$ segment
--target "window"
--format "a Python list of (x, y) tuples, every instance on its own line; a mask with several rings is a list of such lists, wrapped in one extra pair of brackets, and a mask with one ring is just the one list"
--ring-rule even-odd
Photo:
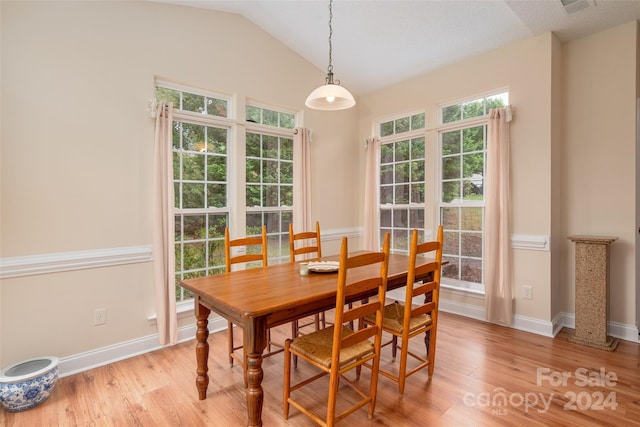
[(247, 235), (259, 234), (261, 225), (267, 224), (269, 264), (289, 261), (289, 251), (288, 228), (292, 221), (293, 205), (293, 144), (292, 131), (295, 121), (294, 113), (280, 112), (255, 106), (247, 105), (247, 120), (257, 125), (248, 125), (246, 135), (246, 223)]
[[(232, 222), (246, 219), (246, 235), (259, 235), (262, 224), (266, 224), (269, 237), (269, 256), (275, 260), (281, 258), (283, 246), (288, 251), (288, 240), (283, 242), (283, 229), (288, 239), (288, 225), (291, 221), (293, 180), (292, 130), (296, 119), (295, 114), (251, 106), (246, 107), (247, 119), (250, 124), (246, 133), (245, 150), (232, 150), (237, 134), (245, 135), (237, 130), (231, 97), (181, 86), (167, 82), (157, 82), (156, 95), (158, 99), (174, 103), (173, 144), (173, 163), (175, 206), (175, 244), (176, 298), (178, 302), (193, 298), (190, 292), (179, 286), (179, 282), (184, 279), (225, 272), (224, 231)], [(230, 188), (244, 188), (238, 184), (238, 171), (243, 169), (246, 173), (246, 194), (230, 195)]]
[(411, 230), (415, 228), (419, 230), (420, 238), (424, 239), (425, 179), (425, 139), (424, 135), (425, 119), (425, 113), (418, 113), (379, 123), (378, 130), (381, 142), (380, 169), (380, 231), (381, 241), (386, 232), (391, 232), (391, 250), (395, 253), (408, 253)]
[(440, 219), (444, 229), (444, 247), (443, 260), (449, 261), (442, 271), (443, 283), (477, 291), (483, 291), (484, 185), (486, 157), (487, 115), (490, 109), (508, 104), (508, 93), (503, 93), (498, 95), (480, 98), (457, 104), (446, 106), (441, 109), (442, 125), (439, 132), (440, 144)]

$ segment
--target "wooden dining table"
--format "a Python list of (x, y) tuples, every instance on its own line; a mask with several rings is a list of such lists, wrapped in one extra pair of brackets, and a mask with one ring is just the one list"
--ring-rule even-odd
[[(300, 275), (298, 262), (249, 269), (183, 280), (180, 284), (194, 294), (197, 325), (196, 340), (197, 377), (196, 384), (200, 400), (205, 400), (209, 381), (208, 367), (209, 343), (208, 317), (212, 311), (242, 327), (244, 350), (247, 355), (247, 394), (248, 426), (262, 426), (263, 389), (261, 385), (263, 378), (262, 355), (267, 343), (267, 329), (336, 307), (337, 273), (310, 273), (306, 276)], [(387, 289), (392, 290), (405, 285), (409, 259), (407, 255), (391, 254), (389, 260)], [(379, 268), (368, 266), (350, 271), (349, 281), (379, 274)], [(370, 295), (355, 295), (352, 302), (359, 301)], [(323, 260), (338, 260), (337, 256), (321, 258)], [(424, 263), (433, 261), (424, 257)]]

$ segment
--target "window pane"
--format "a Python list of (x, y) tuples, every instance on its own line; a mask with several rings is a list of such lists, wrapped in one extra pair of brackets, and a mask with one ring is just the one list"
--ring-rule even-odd
[(182, 186), (183, 190), (182, 199), (182, 209), (199, 208), (204, 208), (205, 206), (204, 194), (205, 188), (204, 184), (187, 183), (183, 183)]
[(258, 212), (259, 213), (247, 213), (246, 218), (246, 232), (247, 236), (252, 235), (258, 235), (261, 233), (261, 229), (263, 222), (263, 217), (262, 213)]
[(247, 121), (258, 123), (262, 123), (261, 116), (261, 109), (253, 106), (247, 105), (246, 108), (246, 117)]
[(227, 205), (226, 201), (226, 184), (207, 184), (207, 201), (208, 207), (222, 208)]
[(390, 163), (394, 162), (393, 161), (393, 144), (385, 144), (381, 145), (381, 164)]
[(205, 230), (205, 215), (186, 215), (183, 217), (184, 227), (184, 240), (195, 240), (204, 238)]
[(279, 158), (279, 146), (277, 137), (267, 135), (263, 135), (262, 148), (262, 156), (266, 158), (270, 158), (275, 159)]
[(228, 130), (220, 128), (206, 127), (207, 135), (207, 152), (211, 153), (222, 154), (226, 154), (227, 150), (227, 136)]
[(442, 185), (443, 199), (442, 201), (446, 203), (450, 203), (454, 201), (459, 201), (460, 197), (460, 182), (443, 182)]
[(380, 223), (381, 227), (383, 227), (387, 228), (391, 227), (392, 223), (391, 221), (392, 215), (391, 211), (387, 209), (383, 210), (381, 210), (380, 215)]
[(459, 213), (461, 208), (442, 208), (442, 215), (441, 222), (445, 230), (458, 230), (460, 227), (460, 217)]
[(156, 90), (156, 97), (159, 101), (172, 102), (175, 108), (179, 108), (180, 104), (180, 92), (175, 90), (159, 87)]
[(420, 232), (424, 229), (424, 209), (411, 209), (410, 212), (409, 224), (409, 228), (414, 229), (421, 229)]
[(460, 120), (462, 116), (461, 115), (461, 110), (460, 105), (452, 105), (442, 109), (442, 119), (443, 123), (448, 123)]
[(394, 122), (393, 121), (389, 121), (389, 122), (382, 123), (380, 126), (380, 135), (381, 137), (388, 136), (393, 134), (393, 126)]
[(261, 151), (261, 142), (260, 135), (251, 133), (247, 133), (246, 138), (246, 156), (253, 157), (260, 157)]
[(443, 252), (450, 255), (460, 255), (460, 250), (459, 246), (460, 242), (459, 238), (459, 234), (456, 230), (456, 232), (444, 232), (443, 235), (444, 242), (443, 247)]
[(442, 179), (446, 180), (453, 179), (460, 179), (460, 156), (453, 156), (451, 157), (446, 157), (442, 159)]
[(406, 141), (400, 141), (395, 144), (395, 161), (397, 162), (410, 159), (409, 158), (409, 141), (404, 140)]
[(424, 149), (425, 143), (424, 138), (417, 138), (411, 140), (411, 158), (414, 159), (424, 159), (425, 155), (425, 147)]
[(206, 247), (204, 242), (192, 242), (188, 243), (183, 243), (183, 270), (190, 270), (204, 268), (206, 265)]
[(396, 185), (395, 188), (395, 198), (394, 203), (397, 204), (408, 204), (409, 202), (409, 185)]
[(280, 189), (280, 206), (289, 206), (289, 207), (293, 206), (293, 187), (291, 186), (281, 186)]
[(397, 252), (398, 250), (403, 251), (407, 251), (409, 246), (409, 239), (407, 233), (409, 232), (405, 229), (394, 229), (392, 232), (392, 248)]
[(280, 154), (280, 158), (284, 160), (293, 160), (293, 139), (289, 138), (280, 138), (280, 148), (281, 152)]
[(183, 92), (182, 110), (195, 112), (202, 113), (205, 111), (205, 107), (204, 96), (188, 93)]
[(421, 113), (416, 115), (411, 116), (411, 129), (413, 130), (417, 129), (421, 129), (425, 127), (425, 113)]
[(193, 180), (204, 181), (204, 155), (188, 153), (183, 153), (182, 159), (183, 161), (183, 169), (182, 178), (185, 180)]
[(459, 279), (459, 258), (455, 257), (449, 257), (443, 256), (443, 261), (447, 261), (449, 263), (442, 266), (442, 276), (448, 278), (455, 279)]
[(207, 156), (207, 181), (226, 181), (226, 157), (216, 156)]
[(410, 117), (404, 117), (404, 118), (396, 120), (395, 127), (396, 127), (395, 132), (397, 133), (401, 133), (406, 132), (410, 130)]
[(410, 166), (411, 168), (411, 182), (422, 181), (422, 183), (425, 179), (425, 171), (424, 160), (418, 160), (420, 161), (415, 161), (411, 162)]
[(482, 283), (482, 261), (474, 259), (468, 259), (462, 258), (461, 263), (460, 276), (461, 280), (478, 283)]
[(184, 123), (182, 123), (181, 129), (182, 145), (182, 149), (190, 151), (204, 151), (204, 127), (200, 125)]
[(394, 177), (395, 179), (395, 183), (402, 183), (409, 182), (409, 164), (407, 163), (402, 163), (400, 164), (396, 164)]
[(483, 215), (482, 217), (483, 208), (462, 208), (461, 211), (462, 216), (461, 225), (460, 229), (464, 230), (475, 231), (481, 231), (483, 223)]
[(280, 167), (280, 182), (283, 183), (292, 184), (293, 182), (293, 163), (288, 163), (282, 162)]
[(275, 207), (279, 206), (279, 202), (278, 198), (279, 192), (278, 186), (275, 185), (263, 186), (263, 195), (264, 197), (262, 206), (267, 207)]
[(279, 113), (280, 123), (280, 127), (289, 129), (293, 129), (294, 128), (295, 120), (295, 114)]
[(478, 258), (482, 257), (482, 234), (478, 233), (461, 233), (461, 256), (478, 257)]
[(246, 182), (257, 183), (261, 182), (261, 170), (260, 166), (261, 164), (260, 160), (256, 159), (246, 159)]
[(246, 185), (246, 207), (257, 207), (261, 206), (261, 187), (258, 185)]
[(278, 113), (274, 111), (265, 109), (263, 111), (263, 124), (277, 127), (279, 124), (278, 117)]
[(224, 240), (217, 240), (209, 242), (209, 266), (225, 266), (225, 261)]
[(451, 132), (446, 132), (442, 134), (442, 155), (447, 155), (460, 153), (460, 141), (461, 131), (453, 131)]
[(393, 212), (393, 227), (406, 228), (408, 224), (407, 219), (407, 211), (403, 209), (394, 209)]
[(393, 187), (391, 186), (385, 186), (380, 188), (380, 203), (383, 204), (392, 204), (393, 202)]
[(463, 146), (464, 152), (477, 151), (484, 150), (484, 126), (479, 126), (475, 127), (469, 128), (463, 130)]
[(218, 214), (208, 214), (208, 237), (213, 238), (224, 239), (224, 230), (227, 225), (227, 215), (225, 214), (222, 215)]
[(263, 170), (262, 171), (262, 183), (277, 183), (279, 177), (278, 162), (270, 160), (263, 160), (262, 165)]
[(206, 97), (206, 113), (211, 115), (223, 117), (228, 117), (228, 106), (226, 101), (214, 98), (210, 98)]
[(392, 184), (393, 182), (393, 169), (394, 171), (393, 165), (385, 165), (381, 166), (381, 179), (380, 183), (383, 184)]
[(420, 183), (421, 184), (412, 184), (411, 187), (410, 203), (424, 203), (424, 184)]
[(469, 118), (481, 116), (485, 114), (484, 107), (484, 99), (480, 99), (482, 100), (478, 100), (463, 104), (463, 119), (467, 119)]

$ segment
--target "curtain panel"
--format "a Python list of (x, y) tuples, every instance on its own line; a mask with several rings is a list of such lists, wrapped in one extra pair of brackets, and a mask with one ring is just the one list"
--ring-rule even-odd
[(511, 327), (513, 312), (513, 273), (511, 243), (510, 157), (510, 145), (509, 126), (512, 116), (511, 107), (490, 109), (489, 115), (487, 141), (487, 159), (485, 185), (485, 231), (484, 248), (485, 270), (485, 296), (487, 320), (494, 323), (500, 323)]
[(177, 322), (175, 286), (175, 269), (174, 198), (172, 146), (173, 104), (163, 102), (159, 103), (156, 116), (153, 175), (153, 266), (157, 321), (159, 340), (162, 345), (168, 344), (173, 345), (177, 342)]
[(364, 200), (364, 224), (363, 249), (373, 251), (380, 251), (379, 225), (379, 209), (380, 205), (379, 194), (380, 181), (379, 179), (380, 157), (380, 140), (376, 137), (367, 137), (366, 142), (365, 189)]
[(303, 128), (296, 128), (294, 131), (293, 143), (294, 141), (293, 154), (293, 179), (294, 183), (293, 194), (293, 227), (296, 232), (313, 230), (314, 223), (312, 223), (311, 206), (311, 155), (310, 151), (311, 137), (311, 133), (309, 129)]

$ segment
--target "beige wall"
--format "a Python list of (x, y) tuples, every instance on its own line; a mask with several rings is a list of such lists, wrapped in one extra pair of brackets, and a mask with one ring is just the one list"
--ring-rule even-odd
[[(154, 122), (147, 114), (147, 101), (154, 96), (154, 75), (204, 88), (302, 111), (307, 94), (324, 81), (324, 74), (240, 16), (198, 9), (145, 2), (2, 2), (2, 108), (1, 257), (12, 257), (147, 245), (151, 245), (151, 181)], [(68, 356), (156, 333), (155, 325), (146, 318), (155, 313), (151, 262), (128, 265), (3, 279), (0, 294), (0, 366), (40, 355)], [(358, 178), (351, 165), (356, 163), (356, 108), (347, 112), (326, 113), (306, 112), (304, 124), (313, 130), (313, 212), (325, 230), (358, 229), (356, 188), (348, 184)], [(107, 326), (93, 327), (94, 309), (107, 307)], [(183, 322), (193, 323), (192, 316)]]
[[(564, 236), (576, 234), (614, 236), (619, 239), (611, 245), (610, 314), (611, 321), (629, 325), (636, 324), (636, 279), (635, 272), (636, 250), (636, 146), (637, 22), (632, 22), (606, 31), (565, 44), (563, 55), (563, 115), (564, 119), (562, 173), (563, 194), (561, 210)], [(574, 313), (574, 261), (575, 249), (570, 241), (565, 241), (562, 254), (565, 271), (563, 275), (564, 288), (563, 311)]]

